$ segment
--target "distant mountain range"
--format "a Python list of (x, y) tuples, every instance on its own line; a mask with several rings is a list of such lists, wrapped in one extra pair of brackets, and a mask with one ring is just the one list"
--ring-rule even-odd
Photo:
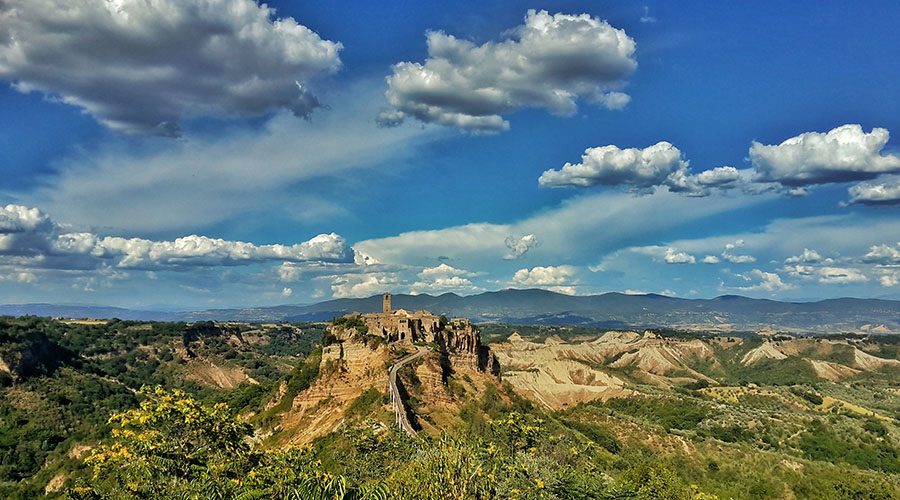
[[(465, 317), (477, 322), (499, 322), (524, 324), (577, 325), (613, 328), (672, 328), (696, 330), (810, 332), (832, 333), (851, 332), (900, 333), (900, 301), (844, 298), (802, 303), (784, 302), (727, 295), (709, 299), (683, 299), (652, 294), (630, 295), (615, 293), (587, 296), (570, 296), (538, 289), (522, 290), (510, 289), (468, 296), (449, 293), (437, 296), (425, 295), (393, 295), (394, 309), (427, 310), (452, 317)], [(0, 315), (34, 315), (73, 318), (113, 318), (149, 321), (192, 321), (207, 320), (261, 322), (284, 321), (326, 321), (349, 312), (372, 312), (381, 310), (381, 295), (360, 299), (338, 299), (305, 306), (283, 306), (179, 312), (142, 311), (108, 307), (38, 304), (0, 305)]]

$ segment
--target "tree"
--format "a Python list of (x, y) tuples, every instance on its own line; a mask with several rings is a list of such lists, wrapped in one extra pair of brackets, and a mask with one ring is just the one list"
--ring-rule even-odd
[(655, 463), (644, 462), (625, 471), (620, 478), (619, 487), (625, 492), (634, 494), (638, 500), (687, 500), (691, 494), (674, 471), (669, 467)]

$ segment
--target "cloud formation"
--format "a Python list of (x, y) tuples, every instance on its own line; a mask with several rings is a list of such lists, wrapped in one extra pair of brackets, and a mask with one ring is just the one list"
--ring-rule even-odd
[(896, 270), (882, 270), (882, 274), (879, 279), (880, 284), (884, 287), (894, 287), (900, 285), (900, 271)]
[(471, 276), (475, 274), (465, 270), (455, 268), (444, 263), (437, 266), (425, 268), (420, 272), (418, 274), (419, 277), (426, 280), (433, 280), (443, 278), (447, 278), (459, 276)]
[(848, 124), (833, 129), (826, 133), (808, 132), (788, 139), (777, 145), (765, 145), (754, 141), (748, 154), (755, 170), (757, 181), (778, 183), (784, 186), (796, 188), (811, 185), (869, 180), (883, 174), (900, 171), (900, 156), (881, 153), (889, 139), (889, 131), (883, 128), (875, 128), (866, 134), (859, 124)]
[(455, 292), (474, 292), (483, 291), (483, 288), (476, 286), (468, 279), (455, 276), (447, 278), (439, 278), (434, 281), (429, 283), (423, 282), (416, 282), (411, 285), (411, 291), (414, 293), (443, 293), (452, 291)]
[(872, 263), (883, 265), (891, 265), (900, 264), (900, 242), (896, 246), (890, 246), (885, 244), (875, 245), (871, 246), (868, 252), (863, 257), (863, 262)]
[(664, 257), (665, 262), (669, 264), (691, 264), (695, 263), (695, 257), (684, 252), (679, 252), (670, 247), (666, 249)]
[(817, 269), (818, 279), (819, 282), (827, 284), (841, 284), (865, 282), (869, 279), (859, 270), (854, 268), (842, 267), (825, 266)]
[(822, 257), (817, 251), (804, 248), (802, 252), (798, 255), (790, 257), (784, 260), (785, 264), (812, 263), (816, 263), (822, 260)]
[(693, 264), (697, 261), (694, 256), (671, 247), (666, 246), (652, 245), (654, 246), (636, 247), (628, 249), (637, 253), (651, 256), (656, 260), (661, 260), (668, 264)]
[(745, 244), (744, 240), (738, 240), (734, 242), (725, 244), (725, 248), (721, 254), (721, 257), (725, 260), (732, 263), (752, 263), (756, 261), (756, 258), (750, 255), (747, 255), (735, 253), (735, 250), (744, 246)]
[(558, 285), (564, 285), (572, 282), (576, 273), (575, 267), (565, 265), (559, 266), (537, 266), (530, 269), (525, 268), (517, 270), (513, 277), (513, 281), (521, 285), (542, 287)]
[[(389, 237), (361, 241), (354, 244), (354, 250), (368, 254), (382, 263), (426, 266), (432, 264), (437, 256), (446, 256), (470, 269), (482, 269), (496, 266), (496, 254), (506, 248), (505, 241), (510, 234), (541, 234), (541, 246), (531, 249), (529, 255), (535, 259), (551, 259), (555, 262), (588, 262), (600, 255), (615, 251), (658, 231), (667, 230), (702, 218), (759, 203), (776, 196), (772, 194), (756, 196), (737, 195), (718, 199), (713, 203), (661, 191), (649, 196), (636, 197), (626, 193), (602, 191), (564, 200), (559, 206), (538, 212), (519, 221), (508, 224), (475, 223), (432, 230), (412, 231)], [(677, 218), (670, 217), (669, 214), (678, 214)]]
[(736, 168), (729, 166), (723, 166), (703, 171), (695, 175), (688, 174), (687, 169), (679, 169), (672, 173), (666, 180), (665, 184), (670, 191), (697, 197), (708, 196), (712, 189), (726, 190), (736, 187), (741, 180), (741, 174)]
[(815, 276), (816, 272), (816, 268), (810, 265), (796, 264), (794, 265), (786, 265), (782, 270), (792, 277), (797, 278), (807, 279), (811, 279)]
[(18, 205), (0, 206), (0, 264), (25, 263), (40, 268), (67, 269), (88, 269), (104, 267), (151, 270), (242, 265), (268, 261), (307, 262), (351, 262), (354, 256), (343, 237), (333, 233), (318, 235), (307, 241), (292, 245), (256, 245), (251, 243), (192, 235), (169, 241), (157, 241), (139, 238), (125, 238), (114, 236), (101, 236), (88, 232), (73, 232), (51, 220), (39, 210)]
[(785, 283), (777, 273), (768, 272), (758, 269), (754, 269), (745, 274), (738, 274), (737, 276), (749, 282), (755, 282), (753, 284), (741, 287), (736, 287), (737, 290), (748, 292), (758, 291), (775, 292), (791, 289), (795, 287), (789, 283)]
[(895, 205), (900, 204), (900, 177), (894, 176), (890, 176), (874, 181), (861, 183), (850, 187), (848, 190), (850, 197), (848, 204), (876, 205)]
[[(856, 296), (873, 293), (873, 288), (898, 286), (900, 282), (900, 243), (900, 225), (897, 218), (890, 213), (883, 217), (872, 218), (863, 213), (856, 212), (839, 215), (776, 219), (761, 230), (669, 241), (662, 245), (626, 247), (605, 255), (598, 265), (588, 268), (603, 273), (591, 278), (606, 280), (607, 289), (628, 288), (647, 290), (647, 283), (665, 282), (682, 296), (711, 293), (717, 272), (722, 276), (717, 292), (735, 292), (806, 300), (812, 297), (825, 298), (838, 293)], [(716, 264), (713, 269), (696, 269), (691, 266), (647, 265), (647, 254), (661, 264), (670, 247), (675, 254), (682, 252), (696, 257), (697, 262)], [(777, 275), (781, 285), (771, 276), (751, 272), (754, 268), (763, 273)], [(845, 290), (835, 292), (835, 286)]]
[(528, 234), (518, 238), (510, 236), (506, 238), (505, 243), (510, 252), (502, 258), (506, 260), (514, 260), (519, 258), (529, 251), (531, 249), (539, 246), (540, 242), (534, 234)]
[[(314, 221), (343, 213), (346, 203), (336, 203), (350, 186), (356, 187), (366, 181), (361, 172), (373, 170), (389, 160), (397, 169), (422, 144), (444, 135), (438, 130), (425, 131), (411, 127), (384, 129), (372, 122), (371, 115), (376, 112), (379, 90), (373, 86), (374, 80), (362, 80), (330, 92), (328, 98), (341, 101), (343, 106), (315, 115), (311, 120), (297, 120), (287, 112), (277, 113), (257, 127), (236, 126), (223, 131), (205, 133), (190, 131), (180, 141), (150, 141), (136, 149), (133, 140), (117, 140), (85, 155), (77, 155), (55, 162), (57, 173), (43, 178), (35, 191), (15, 194), (22, 204), (40, 207), (63, 222), (115, 228), (145, 234), (153, 232), (184, 233), (226, 220), (261, 212), (301, 221)], [(300, 183), (306, 186), (301, 195), (295, 190)], [(355, 176), (345, 175), (350, 170), (357, 172)]]
[(25, 271), (13, 271), (15, 272), (4, 273), (0, 273), (0, 281), (12, 282), (17, 283), (29, 283), (33, 282), (37, 280), (37, 276), (33, 272)]
[(540, 186), (552, 187), (630, 186), (636, 193), (651, 193), (655, 187), (666, 186), (670, 191), (692, 196), (707, 196), (713, 188), (727, 189), (736, 186), (740, 179), (740, 173), (736, 168), (728, 166), (719, 167), (693, 175), (688, 170), (689, 162), (683, 159), (681, 151), (670, 143), (665, 141), (660, 142), (642, 149), (636, 148), (621, 149), (614, 145), (588, 148), (582, 156), (582, 162), (577, 164), (566, 163), (559, 171), (551, 169), (542, 173), (539, 179)]
[(354, 298), (367, 297), (381, 293), (387, 290), (393, 290), (398, 283), (397, 277), (390, 273), (372, 273), (368, 274), (354, 274), (342, 275), (333, 277), (331, 288), (334, 298)]
[(11, 82), (21, 92), (38, 91), (84, 109), (109, 128), (120, 132), (169, 136), (180, 136), (179, 121), (185, 117), (203, 115), (226, 116), (255, 116), (283, 107), (298, 116), (306, 116), (321, 104), (308, 88), (311, 81), (336, 72), (342, 66), (338, 54), (342, 44), (322, 39), (315, 32), (289, 18), (273, 20), (274, 10), (249, 0), (8, 0), (0, 4), (0, 78)]
[(384, 94), (391, 108), (377, 115), (379, 123), (388, 126), (398, 125), (407, 118), (477, 132), (497, 132), (507, 130), (510, 124), (500, 115), (526, 106), (543, 108), (554, 114), (568, 116), (577, 110), (577, 98), (582, 97), (611, 109), (621, 109), (629, 103), (631, 97), (619, 91), (625, 84), (624, 79), (637, 68), (634, 57), (635, 43), (624, 31), (588, 14), (574, 15), (528, 10), (524, 24), (505, 32), (507, 38), (499, 42), (487, 42), (481, 45), (440, 32), (427, 32), (428, 57), (424, 63), (404, 62), (393, 65), (393, 74), (387, 78), (388, 89)]
[[(473, 284), (472, 281), (464, 276), (473, 275), (467, 271), (457, 269), (442, 264), (434, 268), (427, 268), (418, 274), (421, 280), (415, 282), (410, 285), (410, 292), (414, 294), (426, 293), (433, 294), (438, 294), (448, 292), (473, 293), (483, 291), (484, 289)], [(448, 269), (442, 269), (443, 266)]]

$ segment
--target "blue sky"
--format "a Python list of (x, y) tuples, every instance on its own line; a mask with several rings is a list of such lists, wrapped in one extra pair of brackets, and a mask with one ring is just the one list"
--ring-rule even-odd
[(850, 296), (900, 299), (900, 67), (897, 57), (899, 12), (891, 2), (710, 3), (706, 2), (399, 2), (257, 3), (250, 0), (92, 0), (73, 5), (62, 0), (12, 0), (0, 8), (0, 302), (102, 303), (135, 308), (183, 309), (300, 303), (380, 293), (471, 293), (508, 288), (544, 288), (566, 293), (660, 293), (689, 298), (734, 294), (791, 301)]

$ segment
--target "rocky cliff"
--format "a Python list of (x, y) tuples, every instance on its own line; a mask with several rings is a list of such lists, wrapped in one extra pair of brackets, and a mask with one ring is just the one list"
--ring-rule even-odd
[[(394, 362), (415, 347), (409, 342), (386, 342), (384, 338), (372, 335), (351, 321), (351, 326), (333, 325), (326, 336), (334, 343), (323, 349), (317, 377), (311, 386), (297, 395), (281, 419), (281, 442), (304, 443), (337, 429), (345, 419), (347, 410), (355, 400), (372, 389), (387, 395), (389, 370)], [(426, 413), (437, 407), (448, 409), (456, 408), (458, 402), (449, 385), (454, 376), (460, 375), (472, 380), (492, 379), (499, 383), (500, 367), (496, 357), (487, 346), (481, 345), (480, 332), (466, 320), (457, 320), (447, 325), (434, 335), (433, 349), (428, 355), (404, 368), (398, 381), (404, 400), (415, 393), (416, 404)], [(382, 405), (385, 412), (391, 411), (389, 405)]]
[(435, 341), (448, 359), (452, 369), (485, 372), (496, 376), (500, 376), (500, 366), (496, 357), (489, 347), (482, 345), (479, 331), (469, 321), (455, 320), (435, 335)]

